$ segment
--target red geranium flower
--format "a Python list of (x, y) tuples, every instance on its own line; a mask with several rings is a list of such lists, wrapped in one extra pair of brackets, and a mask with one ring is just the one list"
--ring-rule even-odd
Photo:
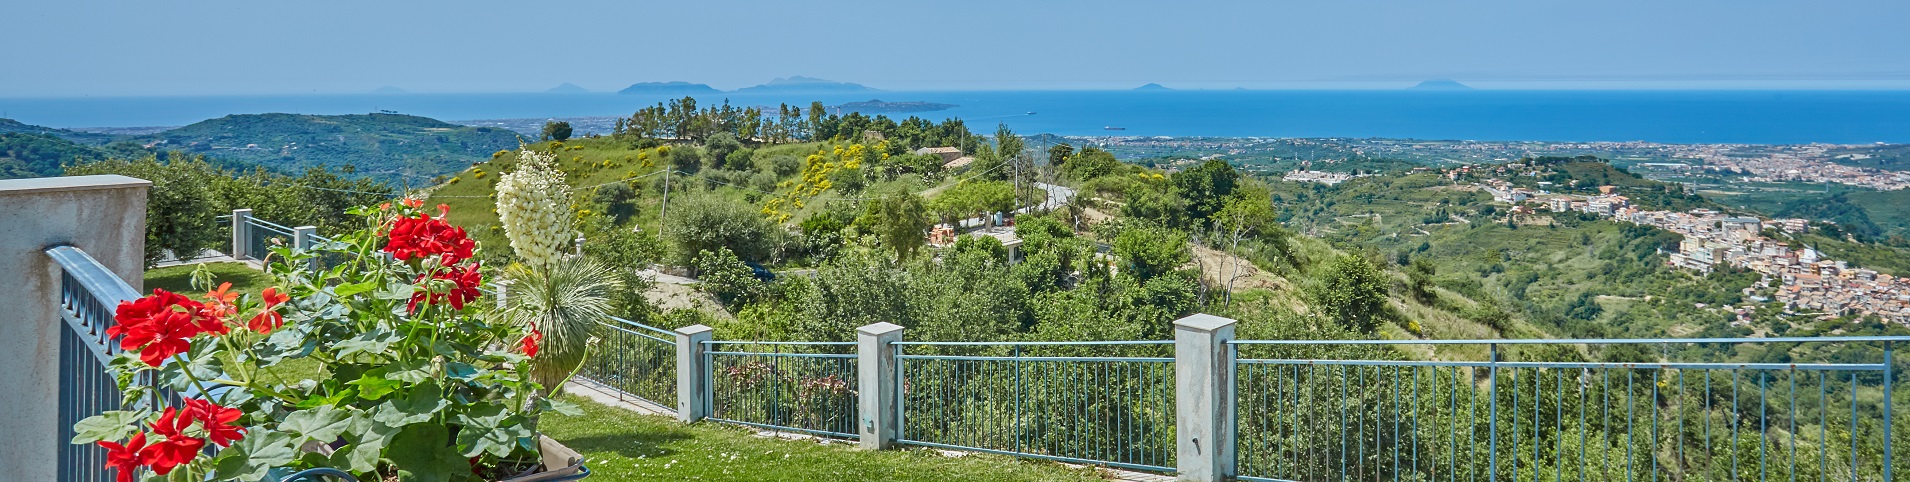
[(104, 467), (116, 470), (116, 482), (130, 482), (134, 480), (137, 470), (143, 466), (139, 453), (146, 448), (146, 437), (144, 433), (134, 434), (125, 444), (106, 441), (97, 441), (97, 445), (107, 450), (107, 461)]
[(436, 218), (420, 213), (413, 217), (401, 217), (395, 220), (389, 236), (389, 240), (383, 251), (389, 252), (398, 260), (420, 259), (438, 255), (446, 266), (471, 258), (475, 245), (463, 228), (450, 225), (440, 217)]
[(244, 438), (245, 428), (231, 424), (240, 418), (242, 414), (240, 410), (221, 406), (206, 400), (196, 399), (187, 399), (185, 413), (200, 423), (205, 431), (208, 439), (221, 447), (225, 447)]
[(221, 283), (215, 290), (210, 291), (205, 295), (207, 316), (223, 320), (235, 313), (235, 301), (239, 294), (230, 292), (231, 282)]
[(153, 433), (165, 436), (166, 440), (152, 445), (141, 452), (142, 461), (153, 468), (156, 474), (165, 475), (177, 466), (187, 464), (197, 457), (207, 442), (203, 439), (189, 436), (184, 432), (194, 423), (194, 415), (189, 411), (181, 411), (169, 406), (151, 426)]
[(422, 207), (424, 202), (420, 199), (412, 198), (408, 198), (402, 201), (405, 206), (415, 208)]
[(283, 316), (275, 310), (277, 306), (289, 301), (289, 296), (279, 291), (274, 287), (269, 287), (260, 294), (265, 304), (263, 311), (249, 320), (248, 328), (260, 334), (268, 333), (284, 324)]
[(122, 350), (139, 350), (142, 361), (152, 366), (160, 366), (164, 359), (190, 350), (192, 337), (202, 333), (224, 334), (226, 329), (221, 321), (207, 316), (206, 306), (180, 295), (156, 288), (153, 295), (121, 303), (115, 313), (116, 325), (106, 331), (106, 335), (119, 337)]
[[(482, 283), (482, 276), (479, 271), (480, 263), (472, 263), (466, 265), (454, 267), (427, 275), (420, 275), (416, 281), (423, 289), (415, 292), (408, 305), (408, 310), (416, 312), (420, 303), (437, 304), (449, 302), (455, 309), (463, 309), (466, 303), (477, 299), (481, 294), (479, 289)], [(429, 279), (450, 280), (454, 286), (447, 292), (439, 294), (423, 287)]]
[(528, 356), (534, 358), (537, 354), (539, 350), (539, 344), (543, 337), (540, 331), (533, 325), (531, 332), (521, 339), (519, 345), (519, 349)]

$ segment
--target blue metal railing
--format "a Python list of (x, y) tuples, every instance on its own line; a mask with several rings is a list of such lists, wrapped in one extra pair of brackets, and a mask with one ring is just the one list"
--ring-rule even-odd
[[(1171, 473), (1175, 466), (1175, 390), (1173, 358), (1156, 356), (1167, 352), (1172, 342), (1120, 341), (1112, 342), (998, 342), (990, 343), (896, 342), (900, 428), (898, 443)], [(1123, 348), (1140, 352), (1131, 356), (1092, 356), (1088, 354)]]
[[(1894, 451), (1900, 444), (1892, 398), (1900, 393), (1890, 350), (1910, 337), (1828, 337), (1752, 339), (1335, 341), (1234, 341), (1238, 472), (1243, 480), (1529, 480), (1534, 481), (1635, 480), (1894, 481)], [(1456, 360), (1409, 361), (1385, 346), (1471, 345), (1485, 350), (1472, 359), (1450, 352)], [(1737, 361), (1753, 355), (1783, 359), (1798, 349), (1835, 351), (1815, 354), (1837, 363), (1784, 363)], [(1627, 346), (1657, 348), (1652, 350), (1606, 348)], [(1587, 361), (1620, 358), (1643, 361)]]
[(677, 400), (676, 382), (677, 356), (673, 332), (615, 317), (600, 322), (597, 333), (600, 345), (592, 349), (592, 355), (578, 375), (616, 390), (619, 397), (627, 395), (672, 410)]
[(291, 228), (264, 220), (247, 217), (242, 227), (244, 234), (242, 240), (246, 245), (245, 253), (250, 253), (250, 257), (254, 259), (263, 260), (267, 258), (271, 247), (278, 246), (294, 246), (293, 238), (295, 231)]
[(74, 425), (79, 421), (105, 411), (124, 409), (124, 397), (113, 374), (106, 368), (120, 349), (104, 332), (115, 324), (114, 315), (119, 302), (136, 299), (138, 295), (129, 285), (78, 248), (64, 246), (47, 249), (47, 253), (62, 270), (59, 303), (62, 321), (59, 361), (60, 372), (58, 417), (59, 433), (58, 474), (61, 481), (110, 481), (108, 473), (102, 470), (106, 460), (105, 451), (94, 444), (77, 445), (66, 443), (75, 436)]
[(712, 420), (762, 428), (841, 438), (856, 438), (859, 413), (855, 342), (793, 342), (705, 341), (711, 349), (705, 352), (709, 371), (706, 376)]

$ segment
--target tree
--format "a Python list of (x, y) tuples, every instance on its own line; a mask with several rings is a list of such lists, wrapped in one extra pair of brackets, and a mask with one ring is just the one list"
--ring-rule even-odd
[(1408, 288), (1414, 298), (1422, 303), (1431, 304), (1435, 298), (1435, 294), (1433, 290), (1433, 279), (1436, 273), (1436, 266), (1424, 257), (1418, 257), (1411, 260), (1408, 267), (1407, 273), (1409, 281)]
[(1314, 305), (1320, 312), (1349, 329), (1370, 334), (1378, 327), (1378, 322), (1385, 309), (1388, 284), (1383, 273), (1366, 258), (1356, 254), (1347, 254), (1340, 257), (1327, 267), (1314, 294)]
[(906, 260), (911, 258), (917, 249), (926, 243), (925, 235), (930, 225), (928, 209), (920, 196), (904, 190), (897, 190), (868, 205), (863, 215), (856, 220), (855, 224), (874, 234), (885, 244), (894, 249), (898, 259)]
[(743, 149), (742, 145), (735, 135), (727, 132), (720, 132), (709, 138), (704, 147), (705, 165), (714, 168), (725, 168), (728, 156)]
[(1227, 197), (1231, 195), (1238, 186), (1240, 175), (1231, 165), (1224, 161), (1216, 159), (1211, 159), (1192, 169), (1174, 174), (1170, 180), (1173, 187), (1187, 202), (1188, 215), (1191, 219), (1204, 220), (1222, 208)]
[(726, 306), (733, 308), (752, 302), (760, 296), (763, 286), (762, 281), (755, 278), (753, 270), (741, 259), (726, 248), (718, 247), (716, 251), (701, 251), (692, 264), (699, 280), (699, 288), (714, 297)]
[(775, 228), (759, 213), (749, 205), (708, 194), (700, 194), (672, 200), (668, 218), (664, 221), (663, 236), (675, 244), (681, 260), (688, 262), (702, 252), (727, 249), (744, 259), (767, 259), (770, 249), (769, 240)]
[(549, 121), (543, 126), (542, 133), (542, 138), (546, 140), (564, 141), (569, 139), (573, 133), (572, 126), (566, 121)]
[(1122, 273), (1144, 283), (1153, 278), (1175, 271), (1190, 261), (1192, 257), (1186, 234), (1170, 229), (1148, 225), (1132, 227), (1123, 230), (1116, 236), (1112, 251), (1123, 263)]
[(1048, 157), (1049, 165), (1058, 167), (1064, 165), (1074, 153), (1075, 149), (1071, 144), (1065, 143), (1060, 143), (1051, 147), (1048, 151)]
[(72, 166), (65, 169), (67, 175), (116, 174), (148, 180), (153, 183), (147, 201), (147, 225), (144, 261), (149, 269), (170, 254), (179, 259), (193, 258), (203, 251), (219, 246), (226, 238), (213, 219), (224, 207), (220, 206), (213, 190), (213, 181), (230, 177), (200, 157), (190, 157), (181, 153), (172, 153), (164, 162), (153, 156), (138, 160), (112, 160)]
[(1239, 245), (1242, 240), (1257, 233), (1263, 228), (1275, 222), (1269, 191), (1262, 186), (1241, 190), (1235, 196), (1231, 196), (1224, 207), (1214, 216), (1217, 225), (1234, 255), (1232, 272), (1227, 280), (1226, 299), (1229, 305), (1235, 281), (1239, 278), (1240, 264), (1243, 259), (1239, 251)]

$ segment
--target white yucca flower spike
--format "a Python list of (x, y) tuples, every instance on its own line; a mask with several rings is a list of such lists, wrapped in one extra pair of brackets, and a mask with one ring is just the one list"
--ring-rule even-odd
[(518, 255), (540, 272), (553, 266), (561, 255), (563, 245), (571, 238), (570, 219), (565, 211), (570, 202), (571, 192), (561, 173), (555, 167), (557, 160), (554, 154), (537, 151), (520, 145), (518, 166), (512, 172), (501, 175), (497, 188), (497, 211), (511, 245)]

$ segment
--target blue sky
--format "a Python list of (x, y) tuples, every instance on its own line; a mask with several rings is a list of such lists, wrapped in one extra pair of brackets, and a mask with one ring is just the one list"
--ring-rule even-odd
[(0, 97), (185, 94), (356, 93), (390, 85), (414, 92), (536, 92), (566, 81), (603, 92), (641, 81), (688, 80), (730, 90), (793, 74), (849, 81), (891, 90), (1125, 88), (1153, 81), (1180, 88), (1395, 88), (1436, 77), (1492, 88), (1910, 88), (1910, 3), (1902, 0), (1615, 0), (1591, 1), (1522, 0), (1108, 1), (577, 1), (573, 2), (353, 0), (291, 2), (250, 0), (138, 1), (65, 0), (49, 2), (14, 1), (1, 8)]

